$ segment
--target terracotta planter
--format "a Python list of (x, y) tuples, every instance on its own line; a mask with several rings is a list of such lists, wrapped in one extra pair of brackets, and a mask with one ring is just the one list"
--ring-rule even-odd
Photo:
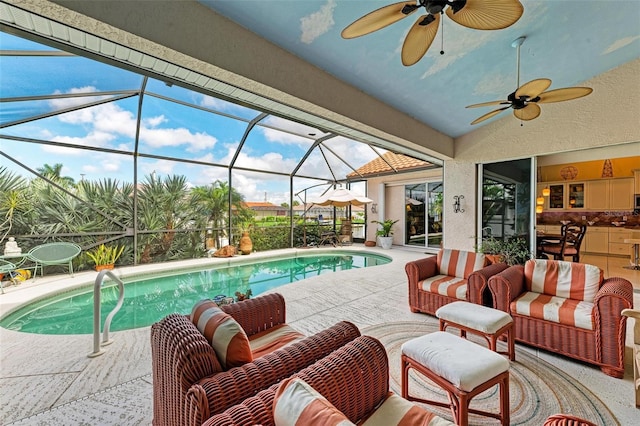
[(243, 255), (247, 255), (251, 253), (253, 248), (252, 241), (250, 237), (248, 232), (243, 232), (242, 236), (240, 239), (240, 245), (239, 247), (240, 251)]
[(114, 264), (107, 264), (103, 265), (95, 265), (95, 267), (94, 269), (99, 272), (99, 271), (106, 270), (113, 270), (114, 268)]
[(504, 261), (504, 257), (503, 255), (491, 254), (485, 254), (485, 256), (489, 262), (491, 264), (500, 263)]

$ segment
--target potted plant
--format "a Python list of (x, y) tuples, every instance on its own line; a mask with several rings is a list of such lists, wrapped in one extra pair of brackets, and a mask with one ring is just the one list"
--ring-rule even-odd
[(124, 251), (124, 245), (120, 246), (106, 246), (102, 244), (99, 246), (86, 252), (87, 256), (93, 261), (95, 270), (100, 271), (104, 269), (113, 269), (115, 263)]
[(385, 219), (387, 220), (381, 221), (373, 220), (372, 223), (376, 223), (382, 227), (375, 232), (378, 237), (378, 242), (380, 246), (384, 249), (390, 249), (392, 244), (392, 234), (393, 236), (392, 228), (394, 224), (398, 222), (398, 220)]
[(527, 241), (523, 238), (515, 237), (503, 240), (492, 237), (483, 239), (479, 251), (487, 256), (493, 263), (504, 262), (511, 266), (519, 264), (523, 264), (532, 257)]

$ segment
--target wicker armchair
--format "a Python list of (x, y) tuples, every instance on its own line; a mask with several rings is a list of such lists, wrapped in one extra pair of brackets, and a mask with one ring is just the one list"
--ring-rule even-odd
[[(186, 315), (172, 314), (151, 326), (152, 369), (153, 377), (153, 424), (158, 426), (171, 425), (179, 426), (200, 425), (205, 419), (233, 405), (309, 365), (359, 336), (360, 332), (356, 326), (347, 322), (341, 322), (312, 336), (303, 339), (258, 358), (250, 363), (224, 371), (211, 345)], [(271, 294), (219, 307), (235, 319), (249, 337), (262, 333), (268, 333), (270, 329), (285, 323), (285, 300), (280, 294)]]
[(519, 265), (513, 266), (489, 279), (489, 288), (493, 297), (494, 307), (508, 313), (513, 317), (516, 341), (599, 366), (605, 374), (621, 379), (624, 374), (624, 362), (626, 317), (621, 314), (622, 310), (633, 306), (632, 284), (624, 278), (602, 278), (602, 271), (595, 266), (571, 262), (535, 259), (527, 261), (525, 266)]
[[(389, 368), (387, 355), (384, 346), (377, 340), (369, 336), (361, 336), (321, 360), (294, 375), (305, 381), (332, 404), (352, 422), (366, 426), (373, 424), (389, 425), (391, 416), (384, 416), (381, 423), (371, 416), (377, 411), (394, 410), (410, 408), (428, 416), (430, 412), (412, 403), (389, 391)], [(273, 407), (278, 383), (252, 397), (207, 420), (203, 425), (210, 426), (237, 426), (252, 425), (275, 426)], [(453, 424), (434, 415), (430, 424), (449, 425)]]
[[(484, 254), (443, 249), (439, 251), (438, 255), (421, 259), (407, 263), (405, 269), (408, 280), (408, 294), (409, 306), (412, 312), (421, 312), (436, 316), (435, 312), (442, 306), (455, 301), (462, 300), (481, 305), (491, 306), (491, 299), (487, 286), (489, 277), (504, 270), (508, 267), (505, 263), (496, 263), (487, 265)], [(450, 267), (444, 267), (443, 262), (447, 262), (455, 257), (457, 263), (468, 262), (471, 266), (475, 263), (477, 267), (458, 268), (454, 265)], [(439, 286), (438, 292), (433, 291), (433, 285), (425, 285), (425, 280), (441, 280), (450, 282)], [(455, 290), (456, 285), (461, 288)], [(449, 273), (443, 274), (446, 270)]]

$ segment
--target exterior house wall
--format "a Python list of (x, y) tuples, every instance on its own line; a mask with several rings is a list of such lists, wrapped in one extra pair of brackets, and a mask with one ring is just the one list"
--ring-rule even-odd
[[(435, 169), (433, 170), (425, 170), (417, 172), (411, 172), (392, 175), (369, 178), (367, 184), (367, 197), (371, 198), (377, 207), (377, 212), (372, 212), (371, 207), (367, 207), (367, 215), (366, 240), (376, 241), (376, 233), (378, 225), (370, 222), (374, 220), (381, 221), (385, 219), (400, 220), (393, 226), (393, 245), (402, 245), (403, 241), (405, 209), (405, 199), (404, 184), (411, 183), (442, 180), (442, 169)], [(381, 200), (379, 191), (380, 185), (384, 185), (384, 200)]]
[[(474, 239), (469, 237), (476, 234), (476, 209), (477, 203), (475, 177), (476, 164), (508, 160), (597, 148), (599, 152), (607, 152), (607, 146), (612, 152), (622, 150), (627, 152), (626, 156), (637, 155), (640, 150), (640, 126), (637, 121), (640, 114), (640, 58), (585, 82), (585, 86), (594, 88), (593, 93), (585, 98), (554, 104), (543, 104), (541, 117), (522, 124), (511, 114), (478, 129), (455, 140), (455, 160), (445, 160), (444, 176), (445, 194), (444, 244), (448, 248), (474, 250)], [(452, 214), (451, 199), (453, 195), (464, 195), (465, 214)], [(561, 162), (565, 162), (570, 153), (565, 153)]]

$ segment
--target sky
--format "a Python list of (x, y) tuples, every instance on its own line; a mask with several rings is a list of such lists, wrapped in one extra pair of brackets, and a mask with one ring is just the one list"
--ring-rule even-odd
[[(249, 122), (261, 112), (151, 78), (147, 81), (141, 109), (140, 129), (137, 125), (139, 97), (133, 93), (139, 91), (143, 83), (143, 76), (86, 58), (74, 56), (0, 56), (0, 94), (1, 98), (40, 97), (35, 99), (9, 101), (0, 104), (0, 151), (34, 171), (46, 164), (63, 164), (62, 174), (76, 180), (112, 178), (133, 183), (133, 156), (124, 154), (133, 152), (139, 131), (139, 153), (167, 158), (139, 158), (138, 179), (153, 174), (158, 177), (176, 174), (186, 175), (190, 186), (208, 185), (217, 180), (229, 181), (228, 168), (173, 161), (168, 158), (174, 158), (227, 166), (235, 159), (235, 169), (231, 176), (233, 186), (249, 201), (268, 201), (276, 204), (289, 203), (289, 176), (238, 170), (244, 168), (265, 171), (291, 173), (311, 147), (315, 139), (325, 135), (319, 130), (275, 116), (267, 116), (249, 134), (237, 157), (236, 153)], [(321, 152), (316, 148), (300, 168), (298, 174), (332, 180), (331, 170), (340, 178), (374, 158), (376, 154), (369, 146), (340, 136), (325, 142), (329, 148)], [(46, 46), (0, 32), (0, 50), (55, 51)], [(28, 178), (35, 176), (13, 161), (0, 156), (0, 164)], [(293, 194), (324, 181), (295, 178)], [(6, 135), (54, 143), (40, 144), (9, 140)], [(319, 196), (326, 186), (309, 189), (307, 200)], [(106, 152), (60, 146), (55, 143), (110, 150)], [(54, 111), (67, 111), (53, 116), (46, 115)], [(294, 199), (304, 202), (304, 193)], [(349, 166), (337, 158), (347, 159)]]

